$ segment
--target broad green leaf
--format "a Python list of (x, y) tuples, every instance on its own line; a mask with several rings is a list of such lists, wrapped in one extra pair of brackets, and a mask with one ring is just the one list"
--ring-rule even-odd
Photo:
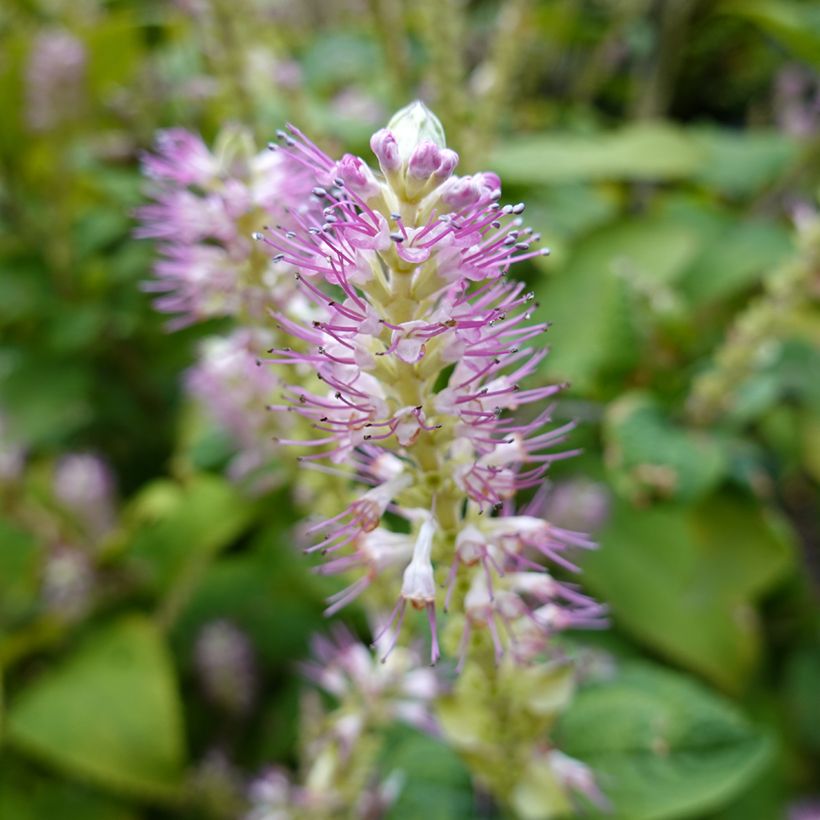
[(696, 817), (721, 806), (748, 785), (766, 763), (771, 752), (769, 740), (754, 728), (733, 705), (683, 676), (643, 663), (626, 663), (614, 680), (593, 684), (580, 691), (557, 727), (555, 743), (563, 752), (588, 764), (595, 771), (598, 785), (613, 805), (613, 820), (667, 820)]
[(794, 140), (779, 132), (760, 130), (735, 130), (700, 127), (691, 130), (691, 138), (700, 147), (706, 158), (696, 177), (698, 181), (721, 192), (734, 196), (749, 196), (771, 184), (786, 170), (797, 154), (797, 145)]
[(778, 770), (783, 767), (771, 762), (742, 791), (739, 795), (714, 816), (710, 816), (710, 820), (770, 820), (787, 816), (787, 790), (784, 774)]
[(622, 501), (615, 504), (611, 519), (599, 535), (600, 549), (584, 558), (585, 581), (611, 608), (615, 622), (645, 644), (730, 690), (742, 690), (755, 666), (760, 650), (760, 629), (753, 602), (783, 576), (793, 560), (793, 543), (784, 523), (751, 501), (727, 495), (712, 497), (689, 509), (667, 504), (640, 509)]
[(726, 473), (728, 465), (725, 449), (717, 439), (702, 431), (690, 431), (673, 425), (662, 413), (646, 393), (626, 393), (607, 408), (604, 429), (605, 458), (616, 488), (625, 496), (634, 500), (639, 500), (656, 497), (689, 501), (699, 498), (711, 490)]
[(785, 229), (773, 223), (760, 220), (749, 220), (731, 225), (712, 241), (707, 244), (684, 274), (680, 283), (681, 290), (689, 299), (691, 305), (696, 308), (717, 300), (731, 297), (756, 283), (774, 268), (791, 251), (792, 245), (789, 234)]
[[(563, 238), (572, 238), (600, 227), (611, 221), (618, 214), (618, 201), (616, 196), (604, 186), (592, 186), (579, 183), (568, 183), (538, 189), (527, 195), (527, 217), (528, 223), (541, 229), (548, 238), (554, 233)], [(553, 265), (553, 258), (545, 260), (547, 271)]]
[(614, 132), (586, 134), (559, 134), (549, 133), (505, 139), (492, 153), (489, 165), (508, 184), (542, 185), (569, 182), (613, 179), (642, 180), (661, 180), (685, 178), (699, 170), (703, 162), (703, 151), (684, 130), (664, 122), (629, 124)]
[[(91, 392), (93, 388), (93, 374), (87, 362), (77, 360), (69, 362), (51, 358), (48, 354), (28, 350), (18, 355), (14, 353), (13, 370), (3, 382), (3, 405), (14, 425), (15, 437), (30, 444), (53, 445), (60, 442), (89, 422), (93, 415)], [(45, 391), (42, 385), (49, 385)]]
[(397, 774), (402, 785), (398, 798), (387, 814), (388, 820), (410, 820), (423, 817), (427, 820), (458, 820), (472, 815), (474, 810), (474, 797), (469, 773), (455, 752), (441, 741), (411, 730), (401, 730), (393, 732), (387, 748), (380, 761), (383, 775), (388, 776), (393, 772)]
[(252, 508), (235, 487), (219, 476), (201, 474), (184, 484), (162, 479), (150, 485), (134, 500), (126, 515), (134, 530), (129, 547), (129, 557), (135, 567), (160, 593), (168, 591), (172, 585), (204, 567), (214, 555), (240, 534), (250, 519)]
[(622, 372), (634, 364), (639, 354), (634, 303), (637, 293), (671, 285), (693, 259), (701, 244), (701, 234), (697, 227), (682, 220), (663, 217), (653, 217), (639, 222), (621, 222), (596, 232), (580, 243), (564, 268), (553, 276), (539, 282), (537, 291), (543, 317), (552, 323), (549, 335), (551, 353), (545, 363), (545, 370), (550, 376), (570, 380), (580, 392), (590, 391), (603, 375)]
[(180, 785), (184, 756), (181, 705), (179, 701), (171, 658), (155, 625), (140, 616), (130, 616), (115, 622), (91, 636), (62, 662), (50, 667), (10, 704), (7, 733), (9, 741), (19, 749), (68, 774), (90, 779), (110, 789), (155, 798), (173, 797)]

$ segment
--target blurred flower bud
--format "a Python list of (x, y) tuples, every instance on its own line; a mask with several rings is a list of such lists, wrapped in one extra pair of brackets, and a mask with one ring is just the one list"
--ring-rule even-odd
[(546, 500), (544, 517), (554, 525), (567, 529), (590, 533), (598, 531), (605, 523), (609, 516), (610, 506), (610, 497), (607, 488), (601, 483), (583, 479), (573, 479), (555, 485)]
[(75, 36), (64, 30), (54, 29), (41, 32), (34, 41), (26, 70), (26, 117), (29, 127), (35, 131), (49, 131), (75, 116), (83, 101), (83, 85), (87, 60), (85, 47)]
[(250, 812), (246, 815), (245, 820), (290, 820), (293, 816), (293, 786), (287, 773), (279, 767), (271, 767), (250, 784), (248, 796), (251, 806)]
[(274, 81), (277, 86), (284, 90), (294, 90), (299, 88), (303, 83), (303, 74), (300, 64), (294, 60), (281, 60), (276, 62), (274, 69)]
[(111, 531), (115, 521), (114, 483), (111, 471), (107, 464), (97, 456), (85, 453), (76, 453), (64, 456), (56, 466), (53, 482), (54, 492), (58, 500), (77, 517), (90, 536), (98, 538)]
[(252, 706), (256, 692), (256, 665), (252, 646), (246, 634), (227, 620), (217, 620), (205, 625), (198, 635), (194, 649), (194, 662), (198, 672), (203, 691), (212, 702), (232, 715), (240, 716), (246, 714)]
[(222, 749), (210, 749), (195, 767), (187, 784), (191, 799), (206, 816), (212, 818), (234, 818), (239, 815), (245, 802), (243, 779), (241, 773), (231, 762)]
[(0, 412), (0, 483), (14, 481), (20, 477), (23, 471), (25, 460), (25, 452), (22, 446), (9, 435), (8, 424)]
[(609, 809), (609, 802), (597, 786), (592, 770), (582, 762), (568, 756), (557, 750), (551, 750), (549, 754), (549, 763), (554, 774), (561, 783), (570, 791), (582, 794), (591, 802), (599, 808), (605, 811)]
[(94, 573), (88, 555), (80, 550), (65, 546), (57, 546), (46, 559), (43, 569), (41, 593), (43, 603), (46, 609), (62, 621), (73, 622), (80, 620), (87, 614), (91, 606), (94, 587)]
[(788, 816), (788, 820), (820, 820), (820, 796), (817, 797), (801, 800), (792, 804), (789, 809)]

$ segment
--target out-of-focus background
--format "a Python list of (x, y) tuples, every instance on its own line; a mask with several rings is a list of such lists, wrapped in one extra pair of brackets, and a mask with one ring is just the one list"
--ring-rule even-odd
[[(571, 381), (555, 417), (581, 421), (573, 440), (585, 454), (554, 466), (548, 518), (595, 534), (603, 548), (584, 562), (585, 586), (612, 608), (612, 630), (573, 638), (597, 665), (642, 658), (655, 669), (655, 686), (614, 685), (578, 699), (558, 732), (563, 749), (593, 766), (615, 790), (617, 817), (741, 820), (820, 817), (820, 224), (820, 7), (810, 0), (414, 0), (180, 0), (176, 2), (4, 0), (0, 19), (0, 819), (129, 820), (136, 818), (234, 818), (244, 812), (246, 785), (265, 765), (295, 763), (302, 660), (330, 589), (295, 547), (293, 487), (274, 480), (249, 485), (230, 470), (237, 444), (185, 393), (186, 378), (202, 339), (231, 326), (217, 319), (171, 333), (144, 290), (156, 253), (150, 242), (133, 238), (134, 212), (146, 199), (139, 161), (161, 127), (184, 126), (212, 143), (231, 123), (246, 129), (260, 150), (290, 120), (331, 153), (369, 153), (368, 138), (397, 108), (418, 97), (438, 112), (466, 170), (493, 169), (503, 179), (505, 201), (527, 201), (527, 216), (554, 252), (523, 271), (551, 328), (543, 379)], [(489, 800), (474, 798), (464, 765), (452, 753), (405, 745), (390, 747), (406, 783), (391, 818), (501, 817)], [(671, 714), (681, 722), (668, 749), (650, 748), (651, 727)]]

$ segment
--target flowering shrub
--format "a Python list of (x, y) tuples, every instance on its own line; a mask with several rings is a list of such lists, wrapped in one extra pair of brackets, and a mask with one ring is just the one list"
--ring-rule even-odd
[[(809, 816), (818, 804), (817, 482), (820, 470), (818, 359), (817, 38), (808, 3), (785, 0), (722, 4), (719, 15), (702, 3), (378, 2), (288, 3), (266, 0), (7, 2), (0, 13), (0, 663), (0, 817), (99, 820), (216, 820), (625, 817), (680, 818)], [(419, 104), (388, 114), (418, 95), (442, 118)]]

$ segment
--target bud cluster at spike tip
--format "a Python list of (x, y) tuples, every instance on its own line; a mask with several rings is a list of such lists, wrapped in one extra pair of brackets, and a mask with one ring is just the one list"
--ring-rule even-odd
[[(393, 579), (400, 588), (398, 602), (378, 637), (389, 636), (387, 654), (396, 641), (407, 604), (427, 611), (432, 634), (432, 662), (439, 656), (435, 613), (442, 606), (463, 618), (462, 661), (477, 630), (487, 630), (499, 658), (506, 653), (523, 663), (539, 653), (556, 629), (603, 625), (603, 609), (574, 586), (551, 578), (545, 559), (573, 572), (577, 568), (566, 552), (595, 546), (585, 535), (553, 526), (538, 516), (546, 471), (552, 462), (575, 453), (553, 451), (573, 426), (549, 427), (551, 407), (516, 417), (518, 409), (547, 401), (561, 389), (561, 385), (527, 385), (547, 351), (534, 345), (548, 326), (532, 320), (533, 294), (506, 275), (513, 264), (548, 253), (521, 219), (524, 204), (501, 204), (501, 182), (493, 172), (454, 177), (458, 156), (445, 146), (440, 122), (419, 102), (398, 113), (370, 142), (380, 168), (373, 172), (363, 159), (347, 155), (335, 162), (294, 127), (279, 133), (283, 154), (313, 180), (309, 201), (289, 213), (289, 224), (254, 234), (276, 261), (292, 265), (300, 292), (325, 314), (305, 324), (276, 313), (277, 322), (298, 344), (270, 350), (270, 364), (303, 364), (316, 371), (316, 387), (284, 389), (286, 401), (276, 409), (296, 411), (309, 420), (317, 434), (312, 439), (280, 441), (315, 448), (303, 461), (353, 464), (365, 490), (345, 511), (310, 528), (321, 539), (310, 549), (328, 557), (320, 572), (358, 572), (355, 582), (332, 598), (329, 613), (335, 612), (378, 580)], [(411, 533), (394, 533), (383, 517), (388, 511), (411, 522)], [(524, 510), (516, 510), (517, 493), (535, 488), (536, 496)]]

